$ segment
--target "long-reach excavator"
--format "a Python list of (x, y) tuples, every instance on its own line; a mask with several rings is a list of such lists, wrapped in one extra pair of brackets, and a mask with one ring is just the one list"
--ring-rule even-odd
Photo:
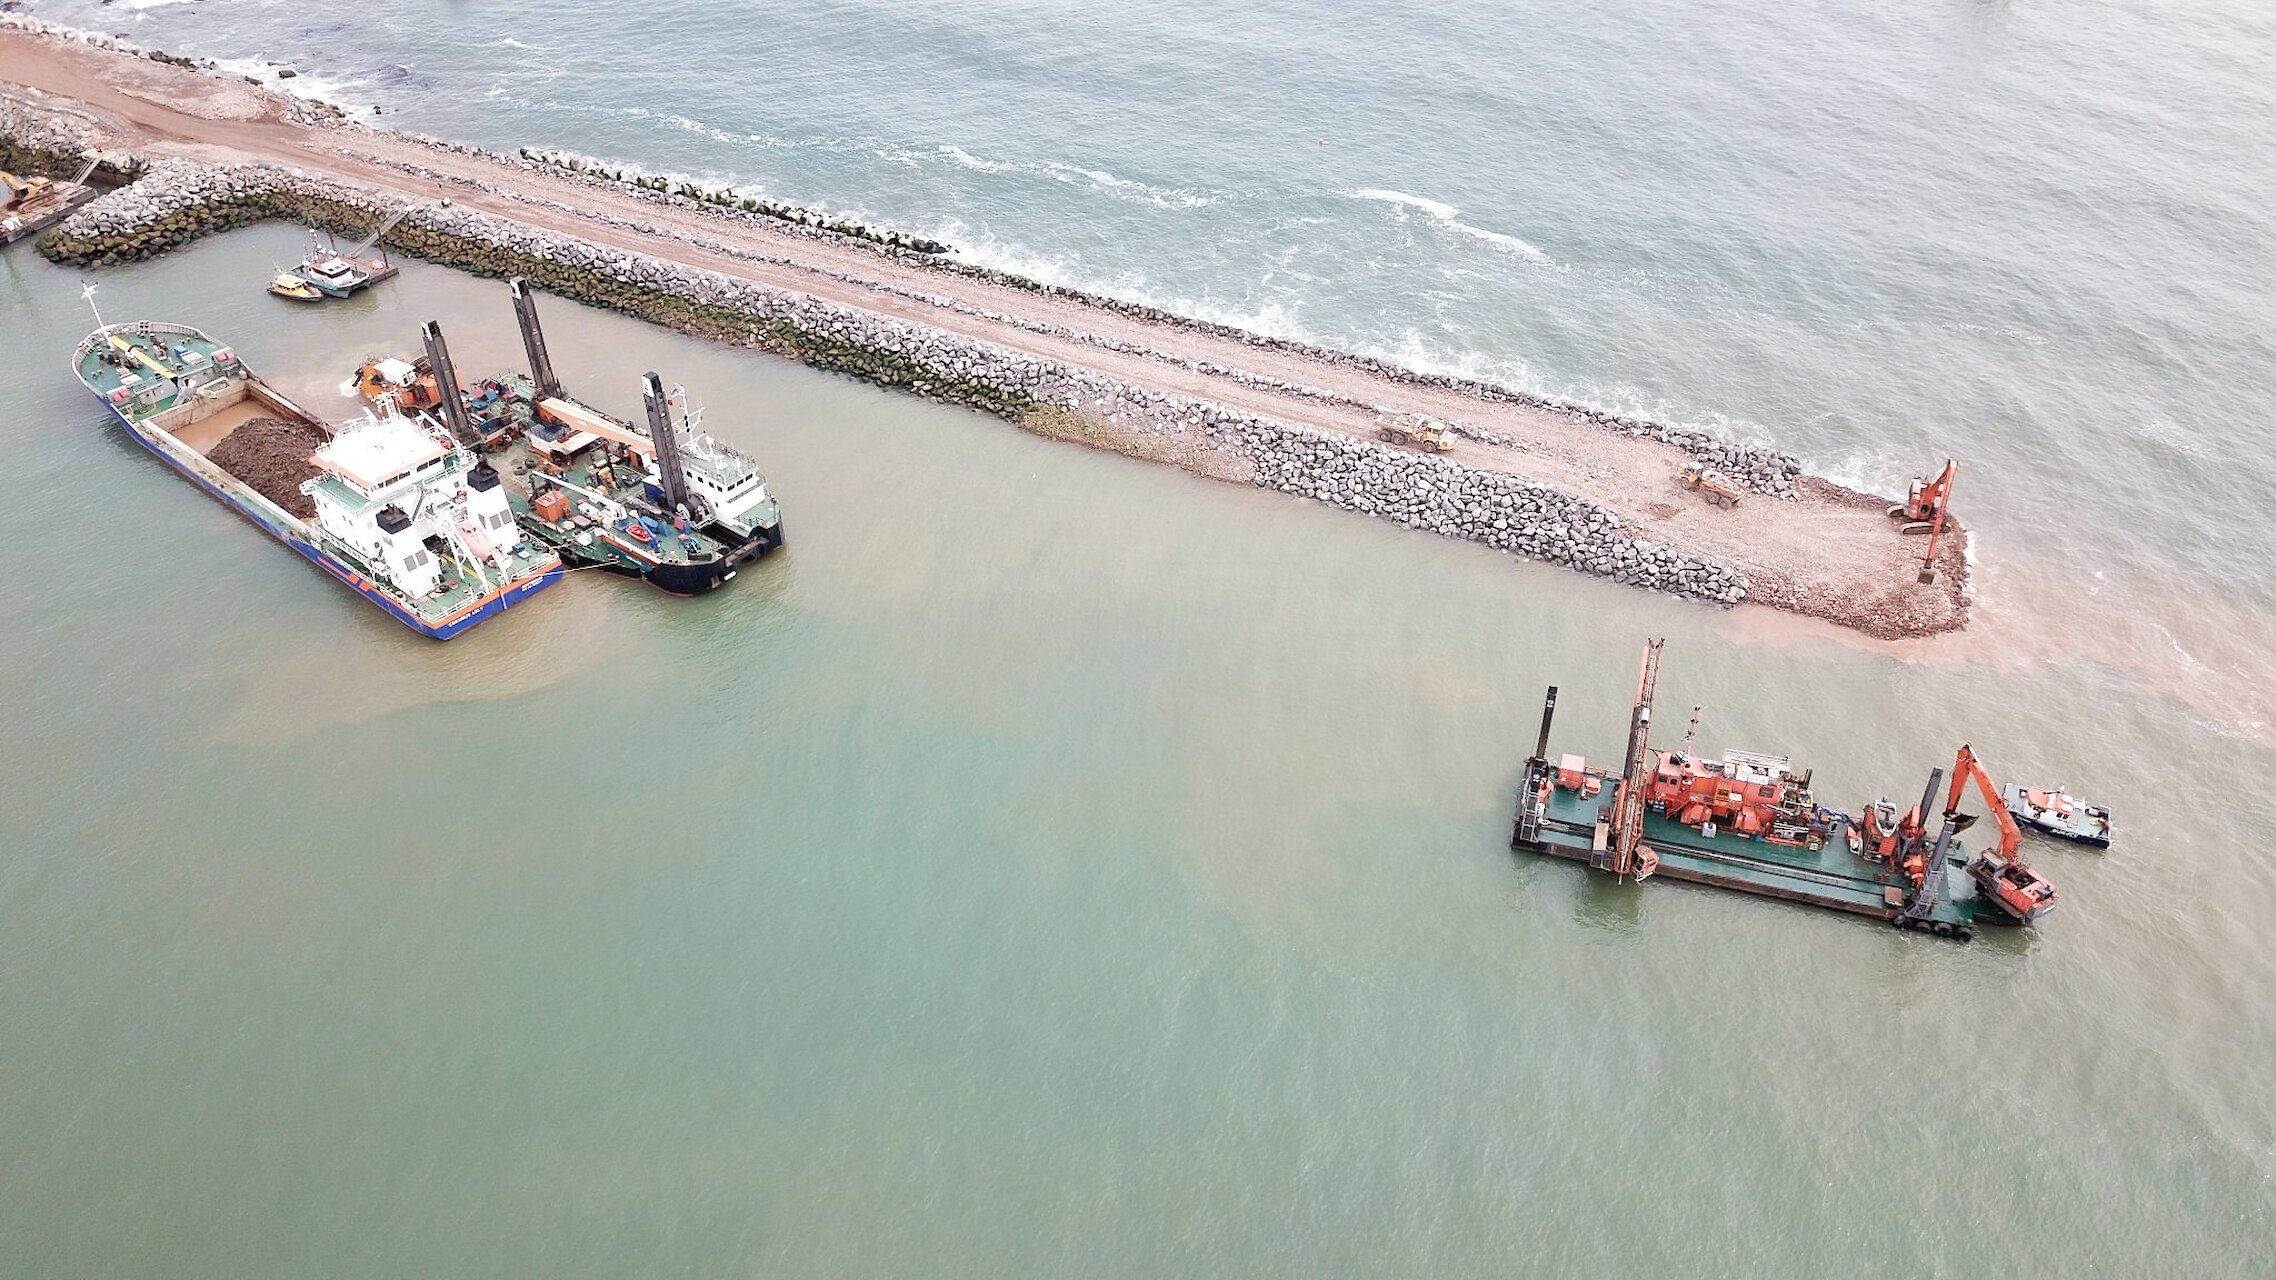
[(2030, 924), (2054, 909), (2059, 895), (2054, 885), (2031, 868), (2019, 857), (2020, 833), (1995, 784), (1968, 744), (1959, 749), (1944, 814), (1949, 832), (1957, 835), (1977, 819), (1957, 811), (1971, 780), (1999, 826), (2000, 838), (1996, 850), (1985, 851), (1969, 861), (1967, 869), (1986, 898), (2019, 923)]
[(1911, 482), (1906, 501), (1888, 508), (1889, 517), (1904, 521), (1902, 532), (1909, 534), (1929, 534), (1945, 511), (1956, 476), (1957, 462), (1948, 459), (1941, 470), (1933, 476), (1917, 478)]
[(1957, 461), (1948, 459), (1938, 474), (1913, 480), (1905, 502), (1889, 507), (1888, 515), (1903, 522), (1901, 532), (1910, 535), (1929, 535), (1929, 542), (1918, 577), (1920, 584), (1932, 584), (1935, 579), (1935, 554), (1948, 517), (1948, 506), (1957, 471)]

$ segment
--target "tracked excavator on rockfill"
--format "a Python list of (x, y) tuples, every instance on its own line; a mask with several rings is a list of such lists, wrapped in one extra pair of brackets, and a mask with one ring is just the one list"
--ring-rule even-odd
[(1917, 579), (1922, 585), (1935, 582), (1935, 555), (1948, 519), (1948, 506), (1957, 471), (1957, 461), (1948, 459), (1941, 470), (1933, 476), (1917, 478), (1911, 483), (1906, 500), (1887, 509), (1889, 517), (1902, 521), (1901, 532), (1910, 535), (1926, 535), (1930, 538)]

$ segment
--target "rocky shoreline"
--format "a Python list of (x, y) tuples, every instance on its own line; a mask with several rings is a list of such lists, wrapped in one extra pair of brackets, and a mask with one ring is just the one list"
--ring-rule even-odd
[[(1799, 459), (1773, 447), (1730, 440), (1700, 429), (1635, 418), (1592, 407), (1557, 401), (1495, 383), (1411, 370), (1369, 356), (1255, 333), (1137, 303), (1037, 281), (1013, 273), (939, 256), (948, 248), (891, 233), (792, 218), (793, 229), (812, 238), (864, 242), (867, 248), (930, 270), (966, 276), (1157, 324), (1234, 340), (1248, 346), (1284, 352), (1411, 385), (1444, 388), (1482, 400), (1518, 404), (1568, 416), (1580, 423), (1677, 446), (1757, 493), (1790, 499), (1803, 472)], [(423, 145), (501, 164), (544, 165), (579, 185), (607, 188), (641, 200), (729, 222), (756, 217), (783, 218), (780, 213), (753, 213), (701, 190), (620, 168), (598, 173), (590, 163), (564, 164), (551, 153), (535, 152), (519, 157), (418, 135), (398, 134)], [(1325, 397), (1331, 394), (1275, 380), (1259, 380), (1281, 388)], [(420, 176), (444, 178), (430, 169)]]

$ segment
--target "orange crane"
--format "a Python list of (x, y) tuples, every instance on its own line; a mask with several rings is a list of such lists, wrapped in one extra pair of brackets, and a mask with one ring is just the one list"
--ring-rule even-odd
[(1955, 834), (1976, 820), (1957, 811), (1971, 780), (1997, 822), (2001, 834), (1997, 849), (1979, 854), (1966, 867), (1986, 897), (2019, 923), (2030, 924), (2053, 909), (2059, 896), (2053, 884), (2038, 874), (2019, 858), (2020, 833), (1997, 787), (1968, 744), (1963, 744), (1957, 755), (1945, 812), (1946, 823)]

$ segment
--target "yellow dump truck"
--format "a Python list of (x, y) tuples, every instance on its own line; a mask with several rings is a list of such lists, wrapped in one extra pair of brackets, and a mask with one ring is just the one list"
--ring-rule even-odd
[(1454, 439), (1452, 431), (1448, 424), (1434, 419), (1415, 417), (1378, 417), (1378, 438), (1388, 443), (1400, 444), (1434, 453), (1444, 453), (1452, 447)]
[(1720, 472), (1699, 463), (1691, 463), (1682, 468), (1678, 475), (1679, 482), (1685, 487), (1696, 490), (1712, 504), (1721, 507), (1737, 507), (1744, 492)]

